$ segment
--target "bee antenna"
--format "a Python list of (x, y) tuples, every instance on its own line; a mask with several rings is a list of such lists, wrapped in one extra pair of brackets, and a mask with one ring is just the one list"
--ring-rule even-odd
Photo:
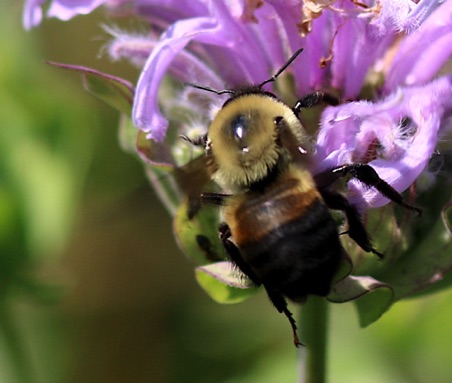
[(303, 48), (301, 48), (297, 50), (281, 68), (270, 78), (258, 85), (258, 88), (262, 88), (265, 84), (272, 82), (274, 82), (277, 78), (297, 57), (303, 50)]
[(188, 82), (184, 84), (187, 86), (189, 86), (198, 89), (214, 93), (218, 95), (227, 94), (235, 94), (236, 92), (234, 90), (228, 89), (219, 90), (209, 87), (192, 83)]

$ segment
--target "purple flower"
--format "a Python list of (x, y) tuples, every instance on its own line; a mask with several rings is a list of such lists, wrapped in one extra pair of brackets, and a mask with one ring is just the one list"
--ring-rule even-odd
[[(149, 20), (153, 28), (148, 36), (134, 36), (113, 32), (114, 39), (108, 49), (113, 58), (125, 57), (134, 62), (142, 64), (147, 56), (137, 87), (133, 111), (134, 124), (154, 140), (161, 141), (165, 138), (171, 102), (163, 101), (164, 113), (160, 110), (161, 105), (157, 94), (164, 76), (169, 74), (183, 82), (189, 81), (217, 88), (229, 88), (245, 83), (259, 83), (283, 64), (289, 55), (300, 46), (304, 48), (303, 54), (291, 67), (295, 82), (295, 97), (318, 89), (338, 91), (344, 100), (359, 99), (364, 87), (373, 87), (372, 101), (358, 101), (327, 109), (323, 116), (318, 138), (316, 156), (319, 170), (348, 162), (368, 162), (399, 191), (405, 190), (421, 173), (435, 149), (437, 136), (443, 118), (451, 110), (450, 97), (452, 92), (448, 78), (427, 85), (450, 56), (452, 45), (452, 2), (382, 1), (379, 7), (362, 8), (345, 1), (341, 10), (336, 5), (323, 9), (321, 16), (312, 22), (312, 31), (302, 38), (298, 27), (300, 20), (300, 2), (267, 1), (255, 9), (249, 7), (243, 2), (191, 2), (191, 7), (181, 7), (172, 2), (143, 1), (136, 4), (137, 10)], [(388, 201), (372, 190), (366, 190), (357, 182), (351, 181), (348, 186), (354, 202), (364, 207), (378, 207)], [(194, 91), (189, 89), (180, 94), (186, 98), (178, 104), (207, 116), (213, 113), (188, 100)], [(212, 100), (212, 106), (222, 100)], [(411, 32), (405, 36), (400, 31)]]
[[(111, 27), (105, 29), (114, 37), (108, 46), (109, 55), (115, 60), (126, 58), (142, 70), (136, 89), (132, 115), (134, 124), (152, 140), (164, 141), (168, 126), (168, 119), (176, 108), (195, 111), (192, 123), (198, 132), (201, 126), (207, 126), (211, 116), (222, 101), (218, 96), (204, 95), (211, 106), (201, 105), (190, 96), (197, 90), (185, 89), (171, 99), (160, 100), (158, 94), (164, 77), (169, 74), (181, 82), (192, 82), (215, 88), (230, 88), (246, 83), (259, 83), (277, 70), (296, 49), (304, 47), (303, 55), (290, 67), (295, 81), (293, 98), (318, 89), (338, 92), (343, 100), (359, 100), (365, 89), (368, 101), (358, 101), (327, 109), (322, 117), (316, 148), (317, 170), (350, 162), (368, 162), (399, 191), (405, 190), (422, 172), (435, 149), (437, 136), (444, 118), (450, 111), (451, 85), (448, 78), (429, 84), (452, 54), (452, 0), (438, 1), (384, 0), (364, 6), (349, 1), (325, 3), (269, 0), (264, 2), (230, 1), (192, 1), (182, 6), (178, 1), (126, 0), (93, 0), (75, 1), (53, 0), (46, 15), (66, 20), (77, 14), (90, 12), (102, 3), (117, 14), (123, 9), (132, 10), (149, 22), (150, 30), (147, 34), (127, 33)], [(362, 207), (379, 207), (388, 201), (372, 190), (364, 190), (355, 180), (348, 184), (353, 201)], [(28, 28), (40, 22), (44, 0), (28, 0), (25, 7), (24, 24)], [(180, 129), (190, 129), (190, 125), (177, 121)]]
[[(380, 102), (372, 103), (364, 101), (350, 103), (340, 107), (326, 109), (322, 117), (322, 126), (317, 141), (317, 162), (321, 170), (347, 163), (370, 163), (380, 176), (398, 190), (403, 191), (411, 185), (425, 168), (437, 146), (438, 136), (444, 118), (452, 113), (452, 76), (446, 76), (427, 85), (398, 89)], [(351, 180), (348, 184), (352, 200), (356, 205), (378, 207), (386, 204), (389, 201), (373, 189), (368, 189), (356, 180)]]
[[(137, 97), (135, 102), (133, 116), (135, 124), (149, 134), (152, 139), (160, 140), (164, 138), (167, 126), (167, 119), (160, 113), (156, 95), (162, 78), (168, 71), (173, 74), (181, 65), (185, 70), (179, 72), (178, 78), (183, 81), (189, 80), (207, 85), (229, 87), (244, 83), (257, 83), (276, 70), (295, 49), (302, 47), (306, 50), (299, 62), (292, 68), (296, 82), (296, 94), (301, 95), (315, 89), (339, 89), (344, 99), (355, 99), (363, 87), (366, 76), (384, 56), (396, 37), (396, 29), (419, 24), (432, 10), (432, 3), (421, 2), (417, 5), (410, 1), (400, 2), (383, 2), (381, 11), (367, 12), (350, 3), (341, 10), (325, 9), (321, 17), (314, 21), (312, 32), (302, 39), (296, 26), (300, 16), (300, 2), (283, 3), (276, 1), (267, 1), (253, 12), (253, 22), (242, 22), (247, 10), (241, 1), (224, 3), (220, 1), (208, 3), (209, 7), (196, 9), (186, 9), (182, 19), (170, 25), (158, 40), (145, 65), (137, 87)], [(451, 17), (450, 2), (444, 4), (431, 19), (443, 18), (444, 24), (431, 22), (413, 37), (405, 40), (416, 40), (425, 33), (451, 33), (452, 24), (445, 21)], [(156, 3), (148, 1), (145, 14), (152, 18), (157, 12), (161, 25), (165, 14)], [(387, 15), (385, 4), (393, 10), (395, 3), (406, 4), (406, 10)], [(196, 63), (198, 58), (210, 63), (217, 77)], [(446, 54), (431, 65), (439, 68), (448, 58)], [(386, 34), (381, 31), (385, 28), (391, 19), (395, 28), (387, 28)], [(451, 36), (442, 38), (442, 46), (451, 42)], [(184, 53), (189, 43), (191, 55), (179, 55), (179, 51)], [(424, 83), (435, 75), (430, 70), (430, 78), (423, 78)], [(419, 54), (417, 60), (424, 60), (425, 55)], [(218, 84), (218, 76), (222, 76), (222, 84)], [(414, 80), (409, 85), (421, 83)], [(392, 89), (385, 89), (388, 94)]]
[[(397, 191), (402, 192), (431, 171), (429, 165), (438, 153), (446, 158), (451, 151), (450, 145), (440, 145), (443, 138), (450, 134), (452, 125), (452, 75), (446, 73), (446, 64), (452, 56), (452, 0), (317, 1), (281, 0), (199, 0), (182, 3), (174, 0), (53, 1), (46, 15), (66, 20), (80, 13), (87, 13), (102, 4), (115, 14), (134, 14), (150, 23), (147, 33), (126, 32), (113, 27), (104, 27), (112, 38), (106, 49), (113, 60), (126, 59), (142, 70), (134, 92), (127, 87), (127, 94), (133, 98), (132, 121), (138, 129), (123, 135), (134, 139), (125, 146), (137, 148), (156, 190), (175, 215), (175, 230), (181, 247), (200, 263), (205, 262), (205, 254), (194, 239), (201, 233), (213, 241), (218, 240), (216, 225), (217, 213), (187, 222), (185, 206), (176, 211), (181, 198), (166, 177), (171, 164), (186, 163), (192, 148), (173, 138), (179, 133), (189, 136), (204, 133), (224, 99), (220, 96), (182, 85), (188, 82), (218, 89), (229, 89), (245, 84), (259, 84), (277, 71), (297, 49), (304, 48), (303, 52), (278, 79), (274, 92), (284, 100), (295, 100), (314, 90), (328, 91), (338, 95), (343, 102), (338, 106), (325, 108), (319, 121), (313, 123), (302, 110), (302, 119), (310, 132), (315, 132), (315, 172), (349, 163), (368, 163)], [(425, 193), (428, 220), (412, 225), (417, 234), (425, 232), (429, 240), (421, 247), (409, 248), (411, 232), (395, 218), (394, 214), (386, 212), (384, 223), (374, 235), (375, 245), (382, 244), (392, 251), (391, 260), (374, 267), (343, 239), (346, 249), (352, 255), (354, 271), (379, 277), (379, 281), (362, 277), (345, 278), (335, 286), (331, 301), (344, 301), (358, 298), (382, 286), (385, 292), (374, 311), (369, 301), (361, 307), (362, 323), (367, 324), (377, 319), (394, 301), (424, 289), (443, 277), (452, 268), (451, 247), (451, 224), (447, 220), (447, 212), (450, 207), (450, 188), (431, 182), (428, 186), (437, 200), (429, 200)], [(347, 182), (348, 196), (354, 205), (366, 212), (371, 224), (379, 211), (367, 211), (368, 208), (384, 206), (388, 202), (381, 194), (355, 180)], [(230, 265), (214, 263), (199, 271), (202, 286), (211, 286), (210, 276), (237, 289), (237, 281), (230, 274)], [(23, 21), (27, 29), (41, 22), (44, 0), (27, 0)], [(110, 84), (101, 88), (103, 98), (120, 105), (105, 89), (116, 91), (122, 82), (97, 73), (89, 91), (95, 90), (100, 76)], [(173, 81), (169, 87), (161, 84), (169, 77)], [(231, 299), (227, 292), (221, 295), (224, 302)], [(84, 68), (87, 77), (94, 72)], [(216, 285), (211, 291), (223, 291)], [(445, 223), (438, 219), (441, 213)]]
[[(47, 11), (47, 17), (56, 17), (62, 20), (68, 20), (78, 14), (87, 14), (99, 6), (109, 1), (107, 0), (53, 0), (50, 5)], [(24, 8), (23, 23), (26, 30), (30, 29), (40, 24), (42, 20), (43, 12), (42, 8), (49, 1), (43, 0), (26, 0)]]

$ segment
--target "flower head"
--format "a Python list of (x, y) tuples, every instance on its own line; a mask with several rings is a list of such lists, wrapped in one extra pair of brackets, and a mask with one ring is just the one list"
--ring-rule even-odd
[[(289, 103), (310, 92), (320, 90), (336, 94), (342, 101), (341, 105), (325, 107), (319, 122), (302, 114), (302, 120), (315, 139), (314, 173), (348, 163), (368, 163), (387, 182), (399, 192), (403, 192), (428, 172), (428, 166), (438, 147), (438, 140), (450, 133), (452, 108), (452, 78), (444, 69), (452, 54), (452, 0), (440, 0), (320, 1), (278, 0), (246, 1), (202, 0), (186, 2), (149, 0), (71, 1), (53, 0), (47, 14), (66, 20), (78, 13), (87, 13), (102, 4), (115, 14), (126, 12), (138, 15), (149, 23), (149, 31), (144, 34), (122, 32), (112, 27), (105, 28), (113, 36), (107, 50), (114, 60), (126, 58), (142, 70), (135, 90), (132, 113), (133, 124), (138, 128), (138, 151), (149, 164), (178, 162), (176, 157), (187, 154), (174, 139), (175, 132), (188, 136), (205, 132), (210, 121), (224, 100), (221, 96), (181, 85), (185, 83), (194, 83), (215, 89), (230, 89), (246, 84), (259, 84), (277, 71), (297, 49), (304, 48), (303, 54), (286, 71), (292, 74), (279, 77), (274, 92)], [(362, 211), (387, 204), (388, 200), (375, 190), (351, 179), (347, 184), (349, 200)], [(44, 0), (27, 0), (23, 21), (27, 29), (41, 22)], [(410, 283), (426, 286), (452, 266), (452, 260), (446, 257), (438, 268), (422, 276), (414, 275)], [(410, 233), (402, 227), (391, 212), (388, 226), (400, 244), (409, 243)], [(176, 226), (180, 241), (190, 223), (177, 215)], [(347, 289), (359, 295), (363, 286), (380, 286), (366, 279), (357, 289), (350, 288), (356, 281), (348, 280)], [(163, 80), (169, 77), (173, 79), (170, 95), (161, 96)], [(199, 219), (197, 229), (211, 230), (212, 221)], [(450, 237), (450, 225), (441, 225), (437, 232)], [(436, 210), (437, 217), (451, 206), (445, 204)], [(396, 245), (400, 255), (411, 248)], [(440, 148), (445, 157), (449, 154), (450, 148)], [(157, 180), (153, 169), (150, 176)], [(414, 289), (404, 292), (408, 296)]]
[[(181, 17), (174, 21), (158, 2), (147, 1), (143, 12), (156, 27), (155, 36), (165, 27), (164, 31), (149, 49), (149, 55), (137, 85), (133, 114), (134, 123), (151, 138), (160, 141), (164, 139), (168, 125), (167, 114), (161, 114), (158, 93), (163, 77), (169, 73), (183, 82), (193, 82), (216, 88), (229, 88), (246, 83), (251, 84), (260, 83), (284, 63), (288, 56), (299, 47), (304, 47), (303, 55), (291, 68), (295, 84), (294, 95), (302, 95), (317, 89), (335, 91), (345, 100), (358, 100), (366, 87), (373, 86), (372, 101), (361, 101), (327, 109), (323, 116), (317, 143), (317, 161), (320, 169), (350, 161), (369, 162), (383, 172), (399, 191), (405, 190), (421, 173), (436, 147), (436, 139), (443, 111), (450, 110), (448, 80), (429, 85), (424, 88), (398, 88), (402, 86), (422, 86), (432, 79), (450, 56), (452, 44), (452, 5), (449, 1), (441, 5), (437, 2), (385, 1), (377, 7), (364, 7), (351, 2), (330, 4), (314, 22), (311, 32), (302, 39), (298, 27), (301, 15), (301, 5), (298, 1), (289, 2), (267, 1), (254, 8), (243, 2), (193, 2), (198, 5), (180, 9)], [(364, 194), (365, 204), (376, 207), (382, 205), (383, 198), (370, 191)], [(134, 42), (122, 40), (121, 46), (132, 46)], [(410, 153), (416, 153), (415, 165), (410, 162)], [(351, 182), (349, 188), (362, 189), (356, 182)], [(398, 32), (405, 30), (412, 33), (405, 37)], [(199, 111), (199, 105), (192, 103), (191, 108)], [(411, 60), (402, 59), (407, 51)], [(173, 3), (167, 3), (166, 10), (170, 9)], [(189, 99), (190, 89), (184, 94)], [(386, 94), (384, 101), (377, 100)], [(442, 53), (433, 55), (434, 50)]]

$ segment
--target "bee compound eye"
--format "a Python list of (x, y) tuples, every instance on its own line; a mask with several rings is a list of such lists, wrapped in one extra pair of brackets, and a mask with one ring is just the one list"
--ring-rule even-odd
[(278, 116), (274, 118), (274, 122), (276, 126), (278, 126), (282, 124), (283, 122), (283, 118), (282, 116)]
[(230, 124), (230, 128), (233, 136), (236, 141), (239, 142), (243, 142), (245, 138), (247, 130), (247, 127), (248, 123), (246, 117), (242, 115), (237, 115), (239, 116), (234, 117)]

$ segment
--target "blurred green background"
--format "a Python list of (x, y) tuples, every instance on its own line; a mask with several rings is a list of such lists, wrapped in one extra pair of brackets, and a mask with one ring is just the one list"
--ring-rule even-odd
[[(211, 301), (195, 283), (192, 264), (179, 252), (172, 236), (171, 221), (148, 184), (139, 163), (119, 148), (117, 136), (118, 114), (83, 91), (79, 75), (45, 65), (44, 60), (84, 65), (135, 81), (138, 72), (125, 63), (112, 63), (101, 51), (107, 39), (99, 24), (109, 22), (101, 10), (66, 23), (51, 19), (35, 30), (25, 32), (21, 24), (22, 2), (1, 1), (0, 9), (0, 383), (9, 383), (224, 382), (294, 382), (298, 374), (297, 357), (286, 320), (272, 308), (263, 292), (246, 302), (235, 306), (222, 306)], [(398, 304), (378, 322), (365, 330), (359, 329), (353, 306), (349, 304), (333, 306), (331, 312), (331, 347), (329, 355), (329, 382), (444, 383), (452, 380), (452, 290), (437, 295)]]

